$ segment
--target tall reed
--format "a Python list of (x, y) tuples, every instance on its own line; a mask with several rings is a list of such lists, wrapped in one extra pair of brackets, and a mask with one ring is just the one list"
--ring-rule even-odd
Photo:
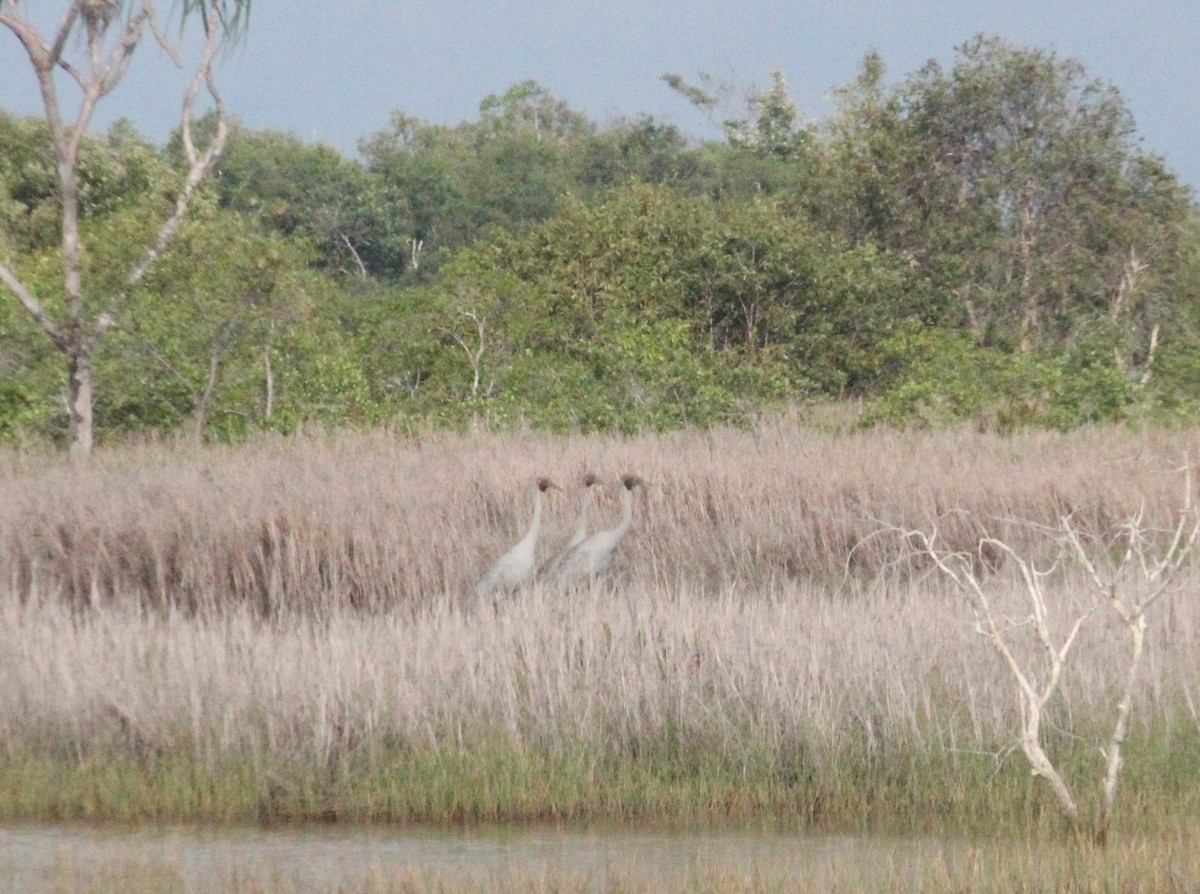
[[(443, 604), (467, 593), (490, 561), (518, 538), (529, 518), (529, 483), (540, 473), (571, 483), (591, 469), (612, 484), (622, 471), (634, 470), (648, 481), (637, 507), (637, 533), (622, 548), (621, 581), (632, 586), (763, 587), (786, 581), (834, 581), (849, 573), (865, 581), (896, 565), (896, 544), (878, 535), (882, 526), (921, 527), (937, 517), (950, 545), (971, 545), (985, 520), (1021, 519), (1051, 526), (1064, 511), (1101, 530), (1144, 508), (1150, 520), (1170, 524), (1180, 485), (1172, 471), (1196, 441), (1194, 433), (1135, 433), (1118, 430), (1026, 434), (1009, 438), (963, 431), (930, 434), (889, 432), (826, 433), (785, 418), (765, 422), (753, 431), (689, 432), (633, 438), (425, 434), (415, 439), (378, 434), (265, 441), (243, 447), (125, 448), (103, 453), (85, 470), (58, 461), (13, 457), (0, 464), (0, 577), (18, 593), (51, 593), (78, 607), (117, 600), (196, 611), (242, 605), (265, 617), (283, 611), (312, 612), (347, 606), (366, 611), (391, 611)], [(577, 503), (570, 490), (550, 502), (544, 537), (549, 545), (567, 539)], [(616, 487), (608, 488), (593, 516), (600, 522), (617, 514)], [(1020, 549), (1038, 549), (1037, 538), (1024, 528), (1009, 532)]]
[[(433, 608), (420, 613), (366, 616), (347, 610), (265, 623), (248, 611), (162, 618), (111, 606), (82, 617), (57, 600), (7, 601), (0, 617), (0, 742), (0, 813), (38, 815), (272, 817), (334, 816), (438, 821), (543, 817), (721, 815), (784, 809), (807, 821), (841, 825), (893, 818), (905, 824), (1041, 809), (1016, 753), (1016, 705), (1006, 672), (975, 636), (957, 596), (932, 580), (900, 591), (831, 592), (791, 583), (768, 592), (628, 589), (577, 594), (570, 600), (542, 589), (524, 593), (495, 613)], [(1133, 798), (1175, 798), (1179, 807), (1197, 801), (1177, 793), (1198, 790), (1200, 731), (1187, 707), (1200, 688), (1197, 605), (1192, 601), (1158, 622), (1158, 647), (1139, 698), (1126, 785)], [(1095, 732), (1108, 722), (1122, 674), (1120, 631), (1099, 626), (1089, 631), (1054, 718), (1057, 754), (1070, 774), (1100, 774)]]
[[(1063, 511), (1101, 532), (1137, 511), (1166, 528), (1178, 504), (1178, 462), (1194, 435), (1103, 431), (1004, 438), (972, 434), (819, 433), (782, 419), (750, 432), (718, 431), (626, 439), (429, 435), (407, 442), (380, 434), (177, 450), (149, 446), (102, 454), (85, 470), (40, 458), (7, 457), (0, 520), (0, 680), (0, 816), (347, 817), (438, 821), (545, 817), (728, 816), (767, 810), (830, 826), (1017, 821), (1054, 813), (1014, 752), (1016, 703), (1007, 674), (974, 633), (960, 596), (918, 564), (892, 529), (938, 524), (944, 536), (967, 547), (982, 527), (1001, 527), (1016, 547), (1035, 555)], [(527, 525), (533, 476), (548, 473), (566, 483), (587, 468), (609, 480), (629, 468), (651, 483), (609, 585), (569, 596), (536, 586), (493, 611), (471, 609), (463, 599), (478, 574)], [(1162, 823), (1199, 805), (1200, 603), (1187, 596), (1154, 619), (1154, 647), (1138, 697), (1122, 801), (1139, 823)], [(1120, 631), (1099, 621), (1089, 626), (1050, 722), (1050, 748), (1073, 779), (1101, 771), (1097, 731), (1108, 726), (1123, 667)], [(1061, 568), (1052, 583), (1052, 610), (1067, 615), (1082, 588), (1076, 570)], [(548, 540), (568, 537), (577, 503), (570, 491), (549, 511)], [(989, 569), (998, 604), (1017, 596), (1011, 568)], [(595, 515), (615, 511), (615, 487)]]

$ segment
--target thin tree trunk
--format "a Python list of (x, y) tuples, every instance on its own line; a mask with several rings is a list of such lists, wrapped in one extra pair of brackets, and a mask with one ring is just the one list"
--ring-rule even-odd
[(1081, 817), (1078, 805), (1063, 777), (1059, 773), (1046, 753), (1040, 742), (1040, 724), (1045, 706), (1045, 700), (1035, 700), (1031, 694), (1026, 696), (1022, 749), (1031, 767), (1032, 772), (1046, 780), (1057, 798), (1061, 810), (1071, 826), (1073, 832), (1079, 834), (1081, 827)]
[(1107, 751), (1107, 761), (1100, 812), (1095, 836), (1098, 843), (1106, 843), (1114, 812), (1118, 778), (1122, 764), (1122, 747), (1127, 736), (1130, 711), (1144, 647), (1146, 623), (1144, 614), (1140, 613), (1126, 621), (1131, 634), (1131, 659), (1127, 674), (1125, 688), (1117, 707), (1117, 718)]
[(1020, 293), (1023, 304), (1020, 347), (1022, 353), (1028, 353), (1037, 341), (1041, 325), (1040, 295), (1032, 288), (1033, 251), (1037, 240), (1033, 181), (1026, 181), (1024, 201), (1021, 213), (1021, 220), (1019, 236), (1019, 246), (1021, 266)]
[[(73, 0), (50, 43), (45, 39), (16, 2), (0, 4), (0, 25), (10, 30), (23, 45), (36, 75), (55, 155), (61, 212), (64, 314), (56, 322), (13, 272), (0, 263), (0, 282), (8, 287), (67, 359), (72, 456), (87, 457), (93, 448), (91, 359), (96, 343), (113, 324), (112, 315), (106, 311), (89, 320), (82, 277), (83, 253), (76, 174), (79, 149), (86, 135), (98, 101), (113, 90), (125, 74), (148, 22), (160, 45), (179, 61), (157, 20), (153, 0), (144, 0), (136, 5)], [(129, 285), (137, 284), (175, 235), (197, 186), (210, 172), (225, 143), (228, 127), (224, 106), (215, 85), (212, 67), (227, 20), (224, 2), (202, 0), (196, 5), (206, 26), (203, 53), (184, 98), (180, 129), (190, 168), (174, 212), (128, 278)], [(192, 135), (193, 104), (201, 89), (206, 88), (217, 110), (217, 131), (204, 153), (197, 151)], [(58, 97), (58, 79), (76, 83), (82, 93), (74, 122), (64, 120)], [(62, 57), (73, 34), (84, 39), (91, 64), (86, 72)], [(106, 45), (110, 24), (121, 15), (126, 17), (114, 39)], [(184, 4), (186, 17), (192, 4)]]
[(225, 349), (225, 340), (228, 333), (228, 327), (224, 327), (210, 346), (210, 366), (205, 388), (194, 409), (193, 418), (194, 436), (197, 441), (201, 441), (219, 376), (220, 362)]
[(271, 349), (269, 344), (264, 350), (265, 384), (265, 397), (264, 420), (269, 421), (273, 415), (274, 393), (274, 379), (271, 358)]
[(93, 445), (93, 416), (91, 362), (90, 352), (76, 350), (69, 354), (68, 400), (71, 420), (72, 443), (70, 448), (72, 457), (79, 460), (85, 459), (91, 454)]

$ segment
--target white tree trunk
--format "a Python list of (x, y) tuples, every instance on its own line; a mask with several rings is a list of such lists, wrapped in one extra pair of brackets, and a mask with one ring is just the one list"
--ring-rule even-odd
[[(62, 231), (64, 318), (56, 321), (10, 269), (0, 263), (0, 280), (17, 298), (67, 360), (72, 456), (87, 457), (93, 448), (93, 395), (91, 362), (95, 344), (113, 324), (113, 315), (106, 310), (93, 317), (86, 306), (76, 177), (79, 148), (88, 131), (97, 102), (115, 88), (126, 71), (148, 23), (160, 45), (175, 55), (157, 19), (154, 0), (144, 0), (137, 4), (97, 4), (96, 0), (73, 0), (51, 40), (47, 40), (15, 0), (0, 0), (0, 21), (23, 45), (37, 78), (56, 160)], [(138, 282), (173, 238), (184, 217), (197, 186), (211, 170), (225, 143), (228, 119), (215, 85), (212, 67), (228, 15), (225, 0), (197, 0), (206, 29), (202, 57), (184, 98), (180, 129), (190, 168), (173, 214), (165, 221), (153, 243), (126, 279), (132, 285)], [(194, 102), (201, 88), (206, 88), (217, 109), (217, 133), (203, 153), (197, 151), (191, 132)], [(58, 76), (64, 72), (63, 83), (74, 83), (82, 93), (75, 122), (64, 120), (58, 94)], [(74, 66), (62, 55), (74, 37), (86, 45), (88, 65)]]
[(76, 459), (84, 459), (91, 454), (93, 447), (93, 399), (92, 392), (91, 359), (88, 354), (71, 354), (69, 360), (68, 399), (71, 423), (72, 444), (70, 449), (72, 457)]

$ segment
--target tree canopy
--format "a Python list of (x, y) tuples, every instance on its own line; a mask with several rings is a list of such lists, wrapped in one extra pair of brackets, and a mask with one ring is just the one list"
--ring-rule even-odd
[[(1018, 426), (1200, 419), (1200, 258), (1194, 198), (1162, 160), (1144, 151), (1119, 91), (1095, 79), (1075, 60), (981, 36), (964, 43), (950, 66), (931, 63), (890, 83), (881, 57), (869, 53), (825, 122), (805, 121), (780, 71), (722, 118), (723, 140), (692, 141), (671, 124), (645, 116), (596, 123), (531, 81), (483, 98), (477, 119), (453, 126), (429, 124), (398, 112), (350, 158), (319, 144), (230, 122), (228, 143), (171, 244), (137, 284), (120, 281), (170, 210), (188, 160), (181, 137), (155, 148), (124, 123), (80, 141), (76, 178), (81, 232), (90, 247), (82, 268), (98, 294), (121, 295), (109, 307), (115, 327), (95, 349), (97, 429), (106, 435), (187, 428), (209, 438), (305, 424), (458, 424), (480, 419), (497, 426), (627, 430), (739, 422), (784, 403), (854, 399), (864, 424)], [(58, 313), (54, 271), (62, 269), (60, 194), (44, 123), (0, 114), (0, 257)], [(19, 303), (0, 300), (0, 439), (60, 439), (70, 432), (52, 349)], [(719, 103), (711, 83), (666, 76), (683, 99), (714, 111)], [(212, 116), (194, 121), (196, 139), (214, 134), (220, 123)]]

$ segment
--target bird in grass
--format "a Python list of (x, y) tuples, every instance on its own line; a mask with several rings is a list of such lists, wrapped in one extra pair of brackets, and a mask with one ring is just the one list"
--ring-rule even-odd
[(612, 529), (600, 531), (586, 537), (569, 551), (556, 571), (555, 578), (562, 583), (574, 583), (595, 580), (602, 577), (610, 570), (620, 544), (632, 526), (633, 516), (633, 489), (643, 482), (637, 475), (627, 474), (621, 477), (622, 518), (618, 525)]
[(572, 538), (546, 566), (542, 572), (543, 576), (554, 578), (557, 575), (562, 565), (574, 548), (586, 539), (587, 533), (588, 516), (593, 500), (593, 486), (600, 482), (595, 474), (588, 472), (583, 476), (582, 481), (585, 488), (575, 532)]
[(522, 539), (496, 561), (475, 587), (474, 594), (477, 600), (495, 599), (501, 595), (510, 593), (531, 581), (535, 571), (535, 550), (541, 526), (543, 496), (549, 489), (560, 489), (550, 479), (543, 477), (537, 479), (534, 495), (534, 506), (531, 524)]

